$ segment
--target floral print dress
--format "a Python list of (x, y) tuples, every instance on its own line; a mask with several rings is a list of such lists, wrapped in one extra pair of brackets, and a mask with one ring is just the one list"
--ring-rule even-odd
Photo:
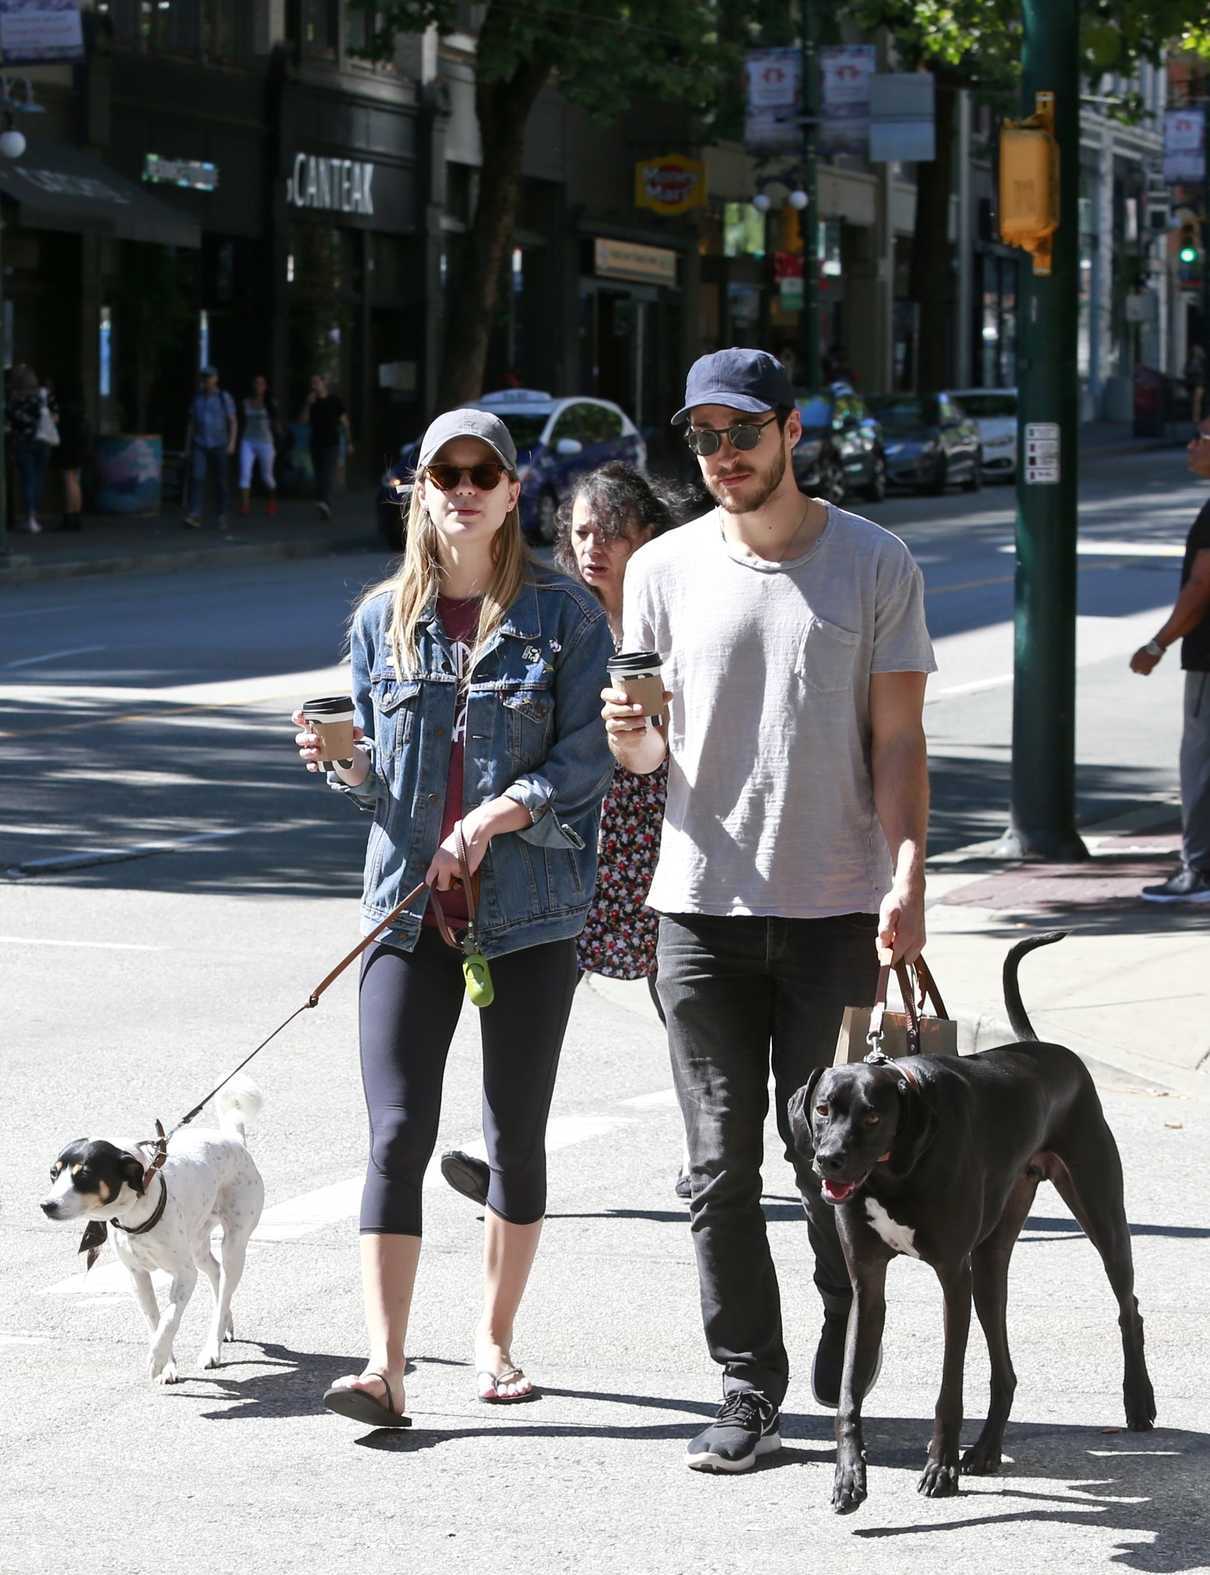
[(616, 765), (613, 780), (603, 804), (599, 835), (597, 880), (594, 900), (578, 942), (579, 969), (618, 979), (635, 980), (655, 975), (658, 916), (645, 905), (659, 851), (667, 787), (668, 760), (650, 775), (639, 775)]

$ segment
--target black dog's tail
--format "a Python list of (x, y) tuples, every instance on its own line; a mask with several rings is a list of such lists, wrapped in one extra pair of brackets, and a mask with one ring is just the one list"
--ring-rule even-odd
[(1017, 983), (1017, 973), (1020, 959), (1034, 949), (1056, 943), (1066, 937), (1067, 931), (1053, 931), (1029, 937), (1014, 945), (1005, 960), (1003, 968), (1003, 988), (1005, 1003), (1012, 1029), (1018, 1040), (1037, 1040), (1037, 1036), (1025, 1011)]

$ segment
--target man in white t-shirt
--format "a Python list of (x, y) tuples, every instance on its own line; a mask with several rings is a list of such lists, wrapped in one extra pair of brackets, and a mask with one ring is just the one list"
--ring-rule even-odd
[(686, 1127), (692, 1182), (691, 1218), (707, 1343), (724, 1372), (724, 1401), (715, 1421), (690, 1443), (686, 1463), (693, 1469), (740, 1472), (780, 1445), (780, 1410), (789, 1378), (778, 1291), (760, 1203), (764, 1124), (772, 1069), (778, 1126), (805, 1204), (825, 1317), (811, 1377), (817, 1401), (837, 1405), (850, 1289), (834, 1218), (811, 1169), (794, 1158), (786, 1116), (787, 1101), (815, 1067), (831, 1062), (844, 1007), (873, 1001), (879, 960), (915, 959), (924, 943), (924, 870), (928, 785), (922, 712), (926, 675), (936, 667), (924, 620), (921, 574), (898, 537), (797, 490), (791, 456), (803, 429), (785, 370), (766, 352), (733, 348), (700, 358), (689, 371), (684, 408), (677, 415), (717, 508), (636, 554), (627, 572), (623, 650), (658, 652), (669, 697), (667, 735), (648, 725), (620, 691), (606, 689), (603, 710), (612, 751), (621, 765), (643, 774), (671, 759), (662, 842), (649, 902), (660, 914), (658, 993), (666, 1014), (674, 1077)]

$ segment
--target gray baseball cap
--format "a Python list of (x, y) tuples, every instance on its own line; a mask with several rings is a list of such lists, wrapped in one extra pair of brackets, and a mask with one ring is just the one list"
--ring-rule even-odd
[(494, 451), (510, 472), (516, 472), (517, 458), (514, 441), (506, 425), (496, 416), (484, 411), (467, 407), (460, 407), (439, 416), (429, 425), (420, 442), (417, 465), (422, 467), (428, 464), (445, 444), (457, 438), (474, 438), (484, 443)]

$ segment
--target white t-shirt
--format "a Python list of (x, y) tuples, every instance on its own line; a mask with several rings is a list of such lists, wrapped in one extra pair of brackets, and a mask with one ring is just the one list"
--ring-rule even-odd
[(623, 650), (649, 649), (660, 653), (670, 701), (668, 788), (662, 842), (648, 905), (663, 913), (805, 917), (876, 911), (892, 879), (889, 852), (876, 814), (870, 772), (869, 686), (871, 673), (936, 670), (923, 612), (922, 576), (902, 541), (868, 520), (830, 506), (824, 531), (802, 557), (779, 563), (751, 559), (724, 539), (717, 509), (645, 546), (626, 568)]

